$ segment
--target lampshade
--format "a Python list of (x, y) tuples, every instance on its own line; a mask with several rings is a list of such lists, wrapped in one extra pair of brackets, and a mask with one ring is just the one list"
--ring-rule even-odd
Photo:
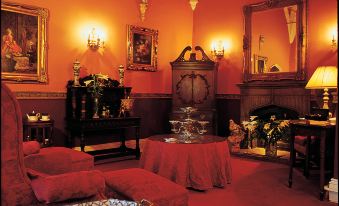
[(321, 66), (316, 69), (316, 70), (308, 82), (305, 88), (308, 89), (324, 89), (323, 98), (323, 109), (329, 109), (328, 102), (329, 102), (329, 98), (328, 89), (331, 88), (336, 88), (337, 86), (337, 67), (333, 66)]
[(332, 88), (336, 88), (337, 86), (337, 67), (333, 66), (321, 66), (317, 68), (308, 82), (305, 88), (308, 89), (317, 89)]

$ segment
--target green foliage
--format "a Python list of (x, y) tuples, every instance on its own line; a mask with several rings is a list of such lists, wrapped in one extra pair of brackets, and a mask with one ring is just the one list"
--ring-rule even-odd
[(98, 97), (102, 95), (103, 91), (103, 89), (104, 85), (105, 87), (104, 80), (108, 80), (108, 75), (104, 75), (100, 73), (98, 74), (92, 74), (90, 75), (92, 79), (84, 81), (85, 84), (87, 88), (88, 92), (89, 92), (93, 95), (92, 96)]
[(250, 140), (255, 139), (261, 139), (265, 140), (266, 144), (270, 144), (275, 143), (280, 140), (284, 140), (287, 141), (290, 135), (289, 136), (290, 131), (289, 126), (289, 120), (276, 120), (274, 115), (272, 115), (269, 121), (265, 121), (261, 120), (256, 117), (251, 117), (251, 121), (243, 121), (242, 123), (244, 127), (249, 133)]

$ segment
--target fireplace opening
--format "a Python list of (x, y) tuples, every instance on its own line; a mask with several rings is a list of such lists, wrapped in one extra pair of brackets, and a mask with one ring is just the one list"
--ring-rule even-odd
[(287, 120), (298, 119), (299, 117), (299, 115), (297, 111), (287, 108), (276, 105), (267, 105), (269, 106), (265, 106), (257, 108), (249, 112), (249, 115), (252, 116), (258, 116), (258, 118), (262, 120), (267, 121), (274, 115), (277, 118), (275, 119), (283, 120)]
[[(291, 120), (300, 118), (298, 112), (292, 109), (287, 108), (276, 105), (266, 105), (268, 106), (264, 106), (257, 108), (253, 109), (249, 114), (251, 116), (257, 116), (257, 118), (266, 122), (268, 122), (271, 118), (273, 116), (278, 120)], [(286, 140), (278, 140), (277, 145), (278, 149), (286, 151), (289, 151), (289, 141), (285, 139)], [(258, 147), (264, 147), (266, 143), (262, 140), (257, 140), (254, 144), (256, 145), (251, 145), (253, 148), (253, 146)]]

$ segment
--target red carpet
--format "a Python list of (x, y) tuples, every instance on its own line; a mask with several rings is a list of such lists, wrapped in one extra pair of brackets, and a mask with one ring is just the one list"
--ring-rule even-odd
[[(232, 183), (223, 188), (217, 188), (203, 192), (190, 191), (189, 206), (288, 206), (316, 206), (320, 205), (327, 206), (332, 206), (338, 204), (331, 203), (326, 200), (322, 202), (318, 200), (318, 182), (305, 179), (299, 171), (294, 171), (294, 180), (292, 188), (288, 188), (287, 184), (288, 180), (288, 166), (283, 164), (272, 163), (232, 157), (232, 162), (233, 178)], [(104, 171), (138, 167), (138, 160), (123, 160), (125, 161), (111, 162), (96, 165), (95, 168)]]

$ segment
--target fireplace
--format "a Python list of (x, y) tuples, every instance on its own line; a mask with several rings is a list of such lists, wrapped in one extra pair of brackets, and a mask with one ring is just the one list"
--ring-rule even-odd
[[(268, 121), (272, 115), (275, 115), (277, 119), (296, 119), (299, 117), (303, 117), (309, 113), (310, 105), (310, 91), (305, 89), (306, 82), (302, 81), (297, 81), (282, 80), (278, 81), (256, 81), (243, 83), (238, 85), (240, 89), (240, 121), (248, 121), (250, 116), (257, 116), (262, 119)], [(278, 157), (274, 159), (268, 158), (263, 154), (264, 150), (263, 148), (264, 142), (255, 142), (257, 147), (251, 148), (244, 148), (236, 155), (263, 160), (274, 161), (288, 164), (289, 154), (289, 144), (286, 142), (278, 141)]]
[(249, 113), (250, 116), (258, 116), (258, 118), (264, 120), (264, 121), (268, 121), (271, 117), (273, 115), (277, 118), (275, 119), (285, 120), (298, 119), (299, 115), (298, 112), (292, 109), (287, 108), (275, 105), (267, 105), (269, 106), (258, 107), (260, 108), (255, 108), (251, 111)]
[(310, 105), (310, 91), (305, 89), (305, 82), (291, 81), (282, 81), (273, 81), (269, 82), (263, 81), (251, 82), (239, 84), (240, 91), (241, 117), (240, 116), (241, 121), (248, 120), (250, 115), (253, 115), (261, 109), (257, 110), (258, 108), (262, 108), (263, 112), (267, 110), (268, 116), (271, 111), (276, 109), (281, 110), (282, 114), (290, 115), (290, 119), (294, 119), (298, 117), (298, 116), (302, 117), (309, 113)]

